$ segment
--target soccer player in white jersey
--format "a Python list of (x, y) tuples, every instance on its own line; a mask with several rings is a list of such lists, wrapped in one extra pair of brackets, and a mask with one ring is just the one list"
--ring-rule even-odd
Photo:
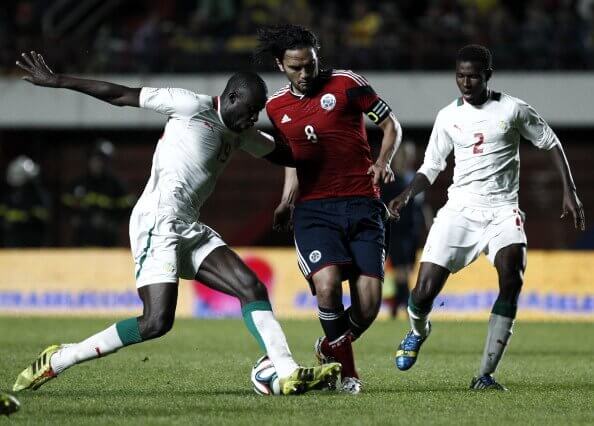
[(130, 221), (130, 240), (136, 268), (136, 283), (143, 306), (143, 315), (118, 322), (77, 344), (53, 345), (45, 349), (33, 364), (20, 373), (12, 390), (35, 389), (73, 365), (113, 353), (122, 347), (163, 336), (171, 329), (174, 321), (179, 278), (196, 279), (214, 289), (237, 297), (241, 303), (244, 320), (249, 330), (274, 364), (280, 378), (282, 394), (301, 393), (336, 380), (340, 370), (340, 364), (308, 368), (300, 367), (293, 359), (284, 334), (272, 311), (266, 288), (236, 254), (229, 248), (215, 231), (198, 221), (199, 210), (212, 191), (216, 181), (234, 151), (239, 149), (284, 165), (291, 164), (290, 150), (252, 128), (266, 102), (266, 84), (257, 74), (246, 72), (234, 74), (229, 80), (222, 94), (216, 97), (201, 95), (182, 89), (132, 88), (106, 82), (75, 78), (53, 73), (38, 53), (24, 54), (17, 64), (28, 73), (23, 79), (39, 86), (69, 89), (89, 95), (114, 105), (147, 108), (169, 116), (163, 135), (156, 147), (150, 178), (132, 213)]
[(524, 216), (518, 205), (519, 171), (519, 146), (521, 136), (537, 147), (550, 152), (563, 183), (562, 218), (571, 213), (576, 228), (585, 230), (584, 210), (578, 196), (562, 146), (554, 132), (529, 104), (507, 94), (495, 92), (487, 86), (492, 73), (491, 52), (483, 46), (469, 45), (459, 50), (456, 63), (456, 82), (462, 96), (442, 109), (437, 115), (422, 165), (409, 186), (389, 203), (391, 212), (397, 219), (400, 210), (417, 194), (427, 189), (445, 168), (448, 155), (453, 149), (455, 161), (453, 182), (448, 191), (448, 201), (437, 214), (424, 248), (417, 282), (409, 300), (408, 309), (412, 329), (399, 345), (395, 361), (399, 370), (408, 370), (415, 363), (421, 346), (431, 331), (429, 316), (434, 300), (443, 287), (450, 273), (455, 273), (471, 263), (483, 252), (494, 265), (498, 273), (499, 293), (490, 315), (487, 338), (478, 374), (471, 382), (470, 389), (486, 389), (507, 390), (504, 386), (496, 382), (493, 376), (511, 336), (526, 263), (526, 238), (523, 227)]

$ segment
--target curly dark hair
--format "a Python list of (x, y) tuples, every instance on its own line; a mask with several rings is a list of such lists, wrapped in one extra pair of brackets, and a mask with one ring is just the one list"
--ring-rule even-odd
[(281, 24), (258, 29), (257, 33), (258, 45), (255, 51), (255, 59), (262, 63), (264, 58), (271, 56), (281, 61), (286, 50), (307, 47), (312, 47), (317, 51), (320, 47), (317, 37), (313, 32), (306, 28), (298, 25), (288, 24)]
[(476, 62), (482, 65), (484, 70), (492, 70), (492, 55), (489, 49), (484, 46), (476, 44), (471, 44), (465, 46), (459, 50), (457, 56), (456, 61), (458, 62), (465, 61)]

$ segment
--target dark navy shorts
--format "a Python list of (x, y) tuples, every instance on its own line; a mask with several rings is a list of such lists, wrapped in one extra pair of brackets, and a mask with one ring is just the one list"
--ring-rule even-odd
[(387, 213), (385, 205), (378, 199), (363, 197), (344, 197), (307, 201), (297, 204), (294, 211), (294, 235), (299, 267), (305, 277), (310, 280), (313, 274), (329, 265), (343, 265), (341, 269), (344, 279), (364, 275), (378, 278), (383, 280), (385, 256), (385, 221)]

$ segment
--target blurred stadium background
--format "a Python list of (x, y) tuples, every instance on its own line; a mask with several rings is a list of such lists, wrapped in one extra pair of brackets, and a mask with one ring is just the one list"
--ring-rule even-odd
[[(329, 67), (352, 69), (366, 76), (379, 94), (390, 103), (403, 125), (405, 139), (415, 143), (419, 164), (437, 111), (457, 95), (453, 72), (455, 51), (471, 41), (487, 45), (493, 51), (495, 70), (492, 87), (529, 101), (553, 127), (564, 145), (586, 213), (587, 232), (578, 234), (569, 222), (560, 221), (561, 183), (547, 155), (528, 144), (522, 145), (520, 205), (527, 215), (526, 227), (530, 250), (521, 317), (594, 319), (594, 280), (591, 274), (594, 244), (594, 171), (594, 1), (430, 0), (378, 1), (248, 0), (103, 0), (5, 0), (0, 9), (0, 159), (2, 203), (0, 207), (0, 314), (52, 313), (118, 314), (138, 310), (139, 302), (135, 295), (132, 260), (128, 252), (127, 214), (148, 178), (153, 150), (164, 123), (164, 118), (146, 111), (115, 108), (73, 92), (36, 88), (19, 80), (20, 73), (14, 63), (21, 51), (41, 51), (55, 72), (96, 77), (133, 86), (174, 86), (214, 95), (220, 92), (229, 73), (248, 68), (262, 73), (271, 93), (286, 82), (271, 64), (255, 64), (252, 57), (257, 27), (289, 21), (313, 28), (321, 40), (322, 64)], [(238, 152), (221, 178), (216, 190), (202, 210), (201, 220), (216, 229), (232, 247), (241, 247), (241, 254), (271, 288), (278, 314), (313, 318), (313, 302), (296, 267), (291, 236), (271, 231), (272, 213), (281, 196), (283, 170)], [(450, 317), (485, 316), (496, 293), (496, 277), (484, 258), (449, 282), (438, 312)], [(220, 316), (237, 314), (237, 306), (195, 284), (184, 286), (179, 314), (189, 316)], [(113, 176), (111, 200), (91, 200), (76, 192), (93, 159), (103, 163)], [(35, 187), (31, 209), (8, 205), (16, 189), (8, 176), (12, 165), (31, 178)], [(427, 201), (435, 212), (444, 202), (451, 175), (451, 166), (428, 192)], [(101, 222), (108, 239), (85, 238), (85, 222)], [(34, 232), (16, 239), (14, 232), (24, 220)], [(369, 125), (370, 144), (377, 148), (381, 134)], [(263, 113), (258, 126), (267, 130), (270, 126)]]

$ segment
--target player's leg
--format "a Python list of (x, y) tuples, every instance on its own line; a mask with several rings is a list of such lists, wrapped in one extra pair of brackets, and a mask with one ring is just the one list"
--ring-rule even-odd
[(74, 365), (89, 360), (105, 356), (115, 352), (120, 348), (162, 336), (170, 330), (174, 320), (177, 297), (177, 283), (166, 283), (164, 284), (153, 284), (140, 287), (138, 291), (144, 306), (142, 315), (122, 320), (78, 343), (63, 345), (52, 345), (42, 352), (35, 362), (20, 374), (13, 388), (14, 392), (29, 388), (36, 389), (44, 383)]
[(353, 341), (359, 338), (371, 325), (376, 318), (381, 307), (382, 293), (382, 282), (379, 278), (364, 275), (360, 275), (353, 279), (349, 280), (349, 284), (351, 299), (351, 305), (347, 310), (347, 317), (349, 321), (349, 327), (351, 331)]
[(354, 362), (348, 323), (342, 302), (342, 269), (351, 264), (351, 258), (343, 240), (347, 222), (345, 201), (341, 199), (307, 201), (299, 204), (294, 209), (294, 227), (296, 252), (299, 266), (304, 276), (309, 281), (312, 292), (317, 297), (319, 318), (326, 337), (318, 339), (315, 346), (315, 352), (320, 363), (336, 360), (342, 364), (342, 376), (356, 377), (357, 373)]
[(318, 339), (316, 346), (316, 355), (321, 362), (333, 359), (342, 364), (342, 377), (359, 378), (355, 365), (348, 315), (345, 311), (342, 302), (342, 273), (338, 265), (329, 265), (315, 273), (311, 278), (315, 289), (318, 305), (318, 316), (326, 338)]
[(352, 335), (354, 339), (359, 338), (371, 325), (377, 316), (381, 306), (382, 286), (384, 278), (384, 269), (386, 250), (385, 239), (386, 235), (384, 219), (386, 208), (379, 200), (368, 198), (361, 198), (350, 201), (350, 207), (349, 250), (353, 259), (353, 275), (349, 281), (352, 302), (350, 307), (347, 311)]
[(209, 287), (238, 298), (241, 304), (243, 317), (247, 327), (258, 343), (262, 350), (266, 352), (274, 365), (281, 380), (283, 393), (294, 393), (308, 390), (326, 381), (334, 381), (340, 370), (340, 366), (335, 363), (312, 369), (300, 368), (292, 356), (284, 332), (273, 314), (266, 287), (234, 252), (226, 246), (219, 246), (207, 255), (201, 263), (195, 278)]
[(517, 305), (523, 282), (523, 276), (526, 265), (526, 248), (524, 244), (513, 244), (499, 250), (495, 257), (494, 263), (498, 273), (499, 289), (499, 294), (493, 306), (489, 320), (488, 331), (478, 377), (474, 379), (471, 385), (472, 389), (481, 389), (490, 388), (500, 390), (506, 390), (503, 386), (494, 381), (491, 376), (496, 371), (511, 337), (513, 325), (517, 310)]
[(431, 328), (429, 317), (433, 304), (433, 302), (442, 289), (450, 273), (449, 270), (439, 265), (429, 262), (421, 262), (419, 273), (416, 285), (411, 293), (408, 304), (408, 312), (411, 329), (401, 342), (398, 348), (395, 360), (396, 366), (401, 370), (408, 370), (413, 366), (417, 359), (421, 346), (428, 336), (430, 332)]

